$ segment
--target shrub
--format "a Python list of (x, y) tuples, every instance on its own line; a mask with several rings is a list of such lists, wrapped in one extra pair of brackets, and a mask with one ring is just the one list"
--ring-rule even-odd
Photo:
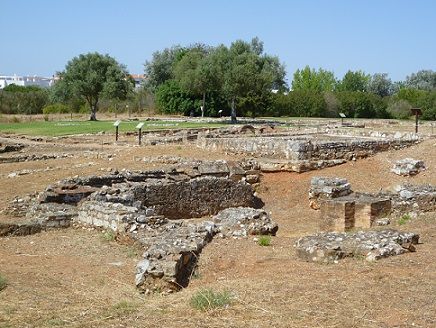
[(202, 289), (192, 296), (190, 302), (192, 307), (198, 310), (205, 311), (217, 308), (227, 307), (231, 302), (231, 294), (227, 291), (220, 292), (216, 292), (210, 289)]
[(267, 235), (263, 235), (265, 236), (260, 236), (258, 240), (258, 244), (261, 246), (270, 246), (271, 244), (271, 236)]
[(54, 103), (56, 104), (49, 105), (43, 108), (43, 114), (47, 115), (48, 114), (60, 113), (63, 114), (71, 112), (69, 106), (62, 104), (58, 103)]
[(400, 99), (401, 100), (396, 100), (389, 104), (387, 111), (391, 114), (391, 116), (398, 119), (407, 119), (411, 116), (411, 112), (410, 110), (412, 107), (408, 101)]

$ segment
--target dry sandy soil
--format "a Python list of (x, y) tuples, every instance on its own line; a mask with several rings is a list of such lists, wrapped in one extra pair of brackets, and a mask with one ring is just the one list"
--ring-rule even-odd
[[(318, 231), (318, 212), (309, 209), (307, 195), (310, 178), (316, 175), (346, 177), (356, 191), (376, 191), (381, 188), (387, 189), (404, 182), (436, 184), (436, 139), (431, 139), (410, 148), (378, 154), (373, 157), (322, 170), (300, 174), (292, 173), (265, 174), (258, 191), (280, 228), (270, 247), (261, 247), (250, 238), (239, 240), (215, 240), (204, 249), (199, 262), (199, 274), (186, 289), (171, 295), (139, 295), (133, 284), (135, 264), (140, 258), (141, 251), (132, 247), (105, 240), (101, 231), (78, 228), (48, 231), (29, 236), (0, 238), (0, 273), (7, 278), (8, 286), (0, 292), (0, 327), (300, 327), (436, 327), (436, 219), (435, 212), (419, 216), (401, 227), (393, 221), (394, 228), (420, 233), (422, 242), (415, 252), (370, 263), (359, 259), (347, 259), (331, 265), (307, 263), (296, 258), (293, 244), (298, 237)], [(42, 141), (33, 141), (28, 138), (19, 140), (28, 144), (23, 153), (68, 153), (75, 157), (69, 158), (7, 164), (0, 164), (0, 209), (4, 209), (15, 197), (42, 190), (49, 184), (66, 177), (77, 175), (100, 174), (110, 168), (146, 169), (154, 166), (137, 160), (139, 158), (166, 155), (203, 159), (235, 159), (235, 156), (203, 151), (192, 146), (127, 146), (134, 140), (124, 140), (118, 145), (111, 144), (108, 136), (97, 136)], [(190, 307), (190, 297), (203, 288), (210, 288), (217, 291), (228, 290), (232, 295), (232, 304), (227, 308), (202, 312)], [(406, 157), (423, 159), (428, 167), (426, 171), (414, 177), (406, 178), (397, 176), (389, 171), (394, 161)], [(9, 173), (26, 169), (37, 170), (33, 173), (10, 178)], [(0, 213), (0, 221), (10, 221), (15, 219)], [(113, 160), (109, 160), (108, 154), (114, 154)]]

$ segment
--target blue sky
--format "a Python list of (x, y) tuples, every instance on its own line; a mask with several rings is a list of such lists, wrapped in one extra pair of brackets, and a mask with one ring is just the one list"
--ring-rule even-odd
[(149, 0), (0, 0), (0, 25), (2, 29), (0, 40), (0, 74), (38, 75), (49, 76), (64, 68), (67, 61), (81, 53), (96, 51), (109, 54), (128, 67), (130, 73), (143, 73), (143, 65), (151, 56), (153, 52), (175, 44), (186, 45), (197, 42), (215, 45), (223, 43), (227, 45), (237, 39), (249, 40), (257, 35), (264, 43), (266, 52), (277, 56), (286, 64), (289, 82), (295, 70), (306, 65), (331, 70), (340, 78), (349, 69), (354, 70), (361, 69), (368, 73), (385, 72), (394, 80), (402, 80), (408, 75), (421, 69), (436, 69), (436, 1), (430, 0), (308, 0), (304, 1), (280, 0), (214, 0)]

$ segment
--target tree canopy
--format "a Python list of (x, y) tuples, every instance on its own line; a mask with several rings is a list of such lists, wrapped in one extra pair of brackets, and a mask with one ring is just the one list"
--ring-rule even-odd
[(312, 69), (308, 66), (301, 70), (299, 69), (293, 74), (292, 90), (304, 90), (309, 91), (320, 92), (333, 91), (336, 87), (337, 82), (333, 72), (327, 71), (320, 68), (319, 70)]
[(57, 91), (65, 96), (65, 98), (78, 97), (84, 98), (91, 110), (90, 120), (96, 120), (96, 113), (98, 109), (98, 104), (101, 97), (109, 98), (125, 99), (132, 87), (126, 68), (108, 55), (102, 55), (98, 53), (88, 53), (79, 55), (68, 62), (64, 71), (60, 73), (60, 81), (56, 84)]
[[(149, 87), (155, 88), (159, 107), (166, 112), (174, 112), (174, 102), (168, 102), (169, 98), (166, 93), (176, 94), (179, 99), (176, 103), (195, 106), (190, 112), (197, 112), (198, 101), (190, 102), (184, 102), (180, 99), (183, 95), (191, 99), (202, 99), (201, 104), (202, 109), (215, 114), (220, 110), (227, 109), (222, 100), (226, 99), (231, 109), (232, 120), (236, 121), (236, 108), (238, 108), (245, 114), (255, 115), (256, 112), (263, 111), (271, 104), (271, 90), (275, 88), (285, 90), (285, 69), (277, 57), (268, 55), (263, 52), (263, 44), (257, 37), (248, 42), (237, 40), (228, 47), (223, 44), (213, 48), (198, 44), (186, 48), (178, 47), (168, 48), (163, 51), (155, 53), (151, 62), (146, 62), (146, 74), (152, 74), (149, 78)], [(186, 108), (182, 107), (179, 111), (186, 112)], [(174, 92), (178, 88), (181, 92)], [(216, 108), (212, 106), (219, 106), (222, 108)], [(168, 81), (173, 81), (170, 85)]]

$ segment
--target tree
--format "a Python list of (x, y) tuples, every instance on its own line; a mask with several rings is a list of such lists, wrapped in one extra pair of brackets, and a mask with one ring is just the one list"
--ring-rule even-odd
[(339, 82), (338, 89), (340, 91), (347, 91), (356, 92), (354, 91), (366, 92), (368, 89), (370, 79), (370, 75), (366, 74), (362, 71), (358, 71), (352, 72), (354, 71), (349, 70), (344, 76), (340, 83)]
[(153, 53), (151, 61), (146, 61), (145, 65), (145, 74), (147, 77), (146, 83), (146, 87), (152, 91), (156, 91), (158, 87), (167, 81), (174, 78), (174, 74), (173, 69), (177, 61), (181, 59), (185, 53), (186, 53), (187, 49), (177, 45), (170, 48), (166, 48), (162, 51), (157, 51)]
[(391, 79), (389, 78), (387, 73), (375, 73), (371, 78), (369, 82), (368, 91), (380, 96), (380, 97), (384, 97), (392, 95), (394, 88), (393, 84)]
[(416, 73), (413, 73), (409, 76), (407, 76), (405, 83), (408, 87), (417, 89), (422, 90), (431, 91), (436, 89), (436, 72), (435, 72), (431, 70), (421, 70)]
[(174, 75), (175, 79), (179, 84), (182, 89), (191, 94), (202, 97), (202, 102), (201, 111), (203, 116), (206, 109), (206, 94), (215, 90), (218, 88), (218, 82), (213, 73), (214, 72), (214, 68), (208, 56), (209, 50), (205, 47), (198, 47), (189, 50), (176, 64), (174, 68)]
[(171, 114), (181, 114), (188, 115), (194, 107), (196, 109), (196, 103), (195, 98), (185, 92), (180, 86), (177, 81), (173, 80), (168, 80), (159, 86), (156, 92), (156, 99), (157, 105), (160, 111), (164, 113)]
[(410, 104), (407, 100), (399, 99), (395, 99), (389, 103), (387, 110), (391, 116), (397, 119), (408, 119), (411, 115), (411, 110), (412, 106)]
[(0, 111), (5, 113), (14, 114), (37, 114), (42, 113), (42, 109), (48, 104), (49, 100), (48, 90), (37, 86), (19, 86), (14, 84), (10, 84), (3, 89), (0, 96)]
[(318, 71), (311, 69), (308, 65), (304, 69), (300, 70), (299, 69), (293, 74), (292, 89), (293, 91), (301, 90), (319, 92), (323, 92), (332, 91), (335, 89), (337, 82), (333, 72), (327, 71), (320, 68)]
[(90, 120), (95, 122), (98, 108), (99, 98), (104, 97), (109, 99), (114, 98), (121, 99), (126, 98), (132, 87), (131, 81), (128, 76), (125, 66), (121, 65), (113, 58), (108, 55), (102, 55), (98, 53), (88, 53), (79, 55), (68, 62), (64, 71), (60, 73), (60, 83), (58, 86), (59, 93), (64, 89), (64, 94), (68, 97), (78, 96), (84, 98), (89, 106), (91, 111)]
[(216, 68), (215, 72), (221, 82), (221, 90), (231, 104), (231, 119), (234, 124), (236, 121), (236, 102), (239, 101), (239, 104), (250, 108), (250, 112), (254, 116), (257, 110), (264, 108), (271, 98), (271, 92), (274, 87), (281, 88), (285, 86), (285, 69), (277, 57), (267, 55), (263, 53), (263, 44), (258, 38), (254, 38), (250, 43), (240, 40), (233, 42), (230, 47), (220, 46), (213, 52), (211, 60)]

